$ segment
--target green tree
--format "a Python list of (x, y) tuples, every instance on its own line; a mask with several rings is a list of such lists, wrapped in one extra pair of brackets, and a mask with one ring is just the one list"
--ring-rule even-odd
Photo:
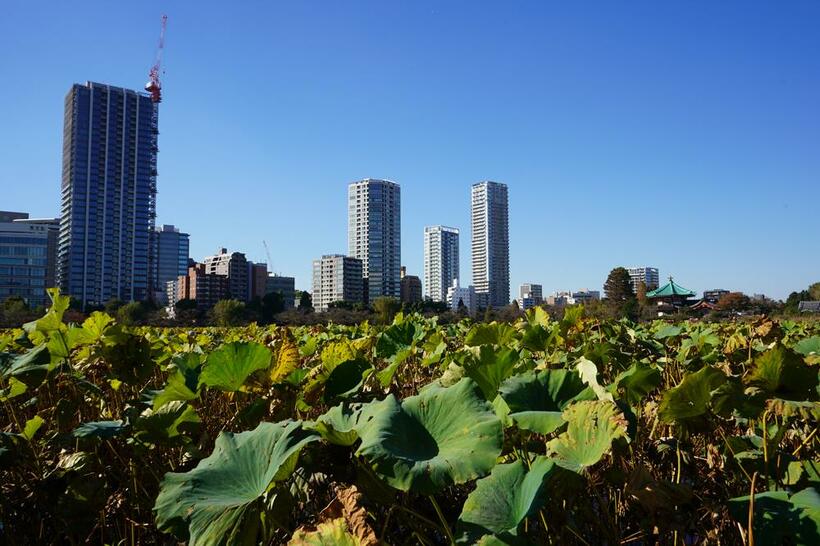
[(808, 291), (812, 301), (820, 301), (820, 282), (816, 282), (809, 286)]
[(116, 298), (112, 298), (105, 304), (104, 309), (107, 314), (111, 316), (116, 316), (119, 309), (126, 303)]
[(741, 292), (730, 292), (722, 296), (716, 304), (716, 308), (721, 311), (739, 312), (749, 310), (751, 307), (751, 302), (750, 298)]
[(644, 281), (640, 281), (637, 288), (637, 300), (640, 306), (643, 307), (647, 306), (650, 303), (646, 295), (647, 293), (647, 286)]
[(634, 320), (639, 316), (639, 308), (638, 301), (633, 290), (631, 279), (628, 271), (622, 267), (616, 267), (609, 274), (604, 287), (607, 303), (612, 309), (613, 315), (617, 317), (627, 317)]
[(302, 291), (299, 296), (299, 300), (298, 309), (305, 311), (313, 311), (312, 298), (311, 294), (306, 291)]
[(131, 303), (124, 304), (117, 308), (116, 317), (118, 322), (125, 325), (138, 325), (145, 321), (149, 311), (148, 306), (141, 302), (129, 302)]
[(609, 274), (604, 286), (606, 298), (615, 302), (625, 302), (636, 297), (632, 287), (631, 278), (627, 269), (620, 267), (615, 267)]
[(401, 308), (401, 303), (394, 298), (388, 297), (381, 297), (374, 300), (373, 307), (377, 317), (377, 319), (380, 324), (388, 324), (392, 323), (394, 316)]
[(217, 302), (211, 311), (211, 316), (213, 321), (216, 325), (225, 327), (234, 326), (238, 326), (244, 324), (246, 320), (246, 308), (245, 304), (237, 300), (231, 299), (229, 300), (221, 300)]

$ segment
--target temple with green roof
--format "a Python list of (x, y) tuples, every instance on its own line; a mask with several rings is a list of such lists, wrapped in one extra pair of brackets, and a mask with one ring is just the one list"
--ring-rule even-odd
[(691, 305), (693, 303), (688, 299), (695, 296), (695, 292), (682, 287), (674, 282), (670, 275), (668, 283), (654, 290), (647, 292), (646, 297), (658, 306), (659, 316), (667, 312), (673, 312), (683, 307)]

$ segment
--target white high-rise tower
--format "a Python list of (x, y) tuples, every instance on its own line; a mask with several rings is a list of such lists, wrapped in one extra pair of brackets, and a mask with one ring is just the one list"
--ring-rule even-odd
[(439, 225), (425, 227), (424, 234), (424, 282), (423, 291), (424, 297), (439, 302), (445, 302), (447, 298), (447, 293), (454, 280), (459, 278), (459, 229)]
[(498, 308), (509, 304), (510, 283), (509, 278), (509, 236), (508, 213), (508, 189), (504, 183), (485, 181), (473, 185), (471, 193), (471, 228), (472, 276), (478, 302), (481, 307), (492, 306)]

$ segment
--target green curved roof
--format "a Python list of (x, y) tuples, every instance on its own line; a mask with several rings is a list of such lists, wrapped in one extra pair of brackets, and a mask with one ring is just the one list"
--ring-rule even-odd
[(695, 293), (674, 283), (670, 276), (669, 282), (665, 285), (646, 294), (647, 298), (669, 297), (673, 296), (690, 297), (695, 295)]

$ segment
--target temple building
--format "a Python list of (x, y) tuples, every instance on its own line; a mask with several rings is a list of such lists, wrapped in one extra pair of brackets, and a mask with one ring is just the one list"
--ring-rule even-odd
[(657, 305), (658, 317), (668, 313), (673, 313), (682, 308), (689, 307), (693, 303), (689, 298), (695, 296), (695, 292), (682, 287), (674, 282), (671, 275), (667, 284), (649, 292), (645, 295), (653, 304)]

